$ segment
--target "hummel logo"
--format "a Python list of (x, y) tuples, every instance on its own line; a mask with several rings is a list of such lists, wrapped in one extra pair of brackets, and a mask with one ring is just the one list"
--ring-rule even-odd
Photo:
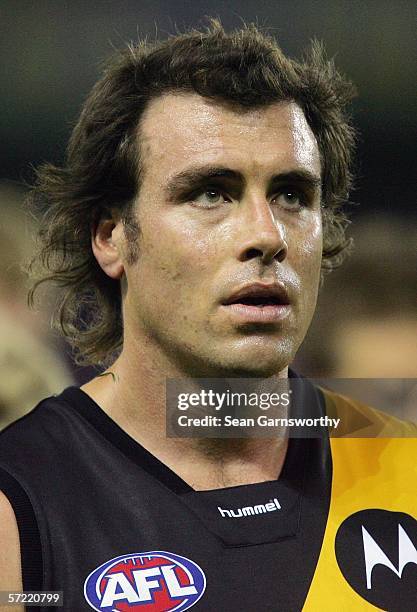
[(222, 517), (238, 518), (253, 515), (261, 514), (275, 511), (281, 509), (281, 506), (279, 502), (276, 498), (274, 498), (265, 504), (261, 504), (254, 506), (249, 506), (236, 509), (238, 510), (227, 509), (223, 509), (219, 506), (218, 509)]

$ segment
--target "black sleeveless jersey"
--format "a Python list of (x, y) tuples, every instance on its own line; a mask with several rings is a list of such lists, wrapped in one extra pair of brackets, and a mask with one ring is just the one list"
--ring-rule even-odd
[[(340, 438), (291, 439), (283, 470), (276, 481), (198, 492), (131, 438), (81, 390), (72, 386), (60, 395), (44, 400), (29, 414), (7, 428), (0, 437), (0, 486), (14, 507), (20, 534), (24, 590), (63, 591), (64, 611), (79, 612), (83, 610), (153, 612), (194, 609), (211, 612), (315, 611), (337, 610), (416, 610), (417, 565), (417, 460), (416, 438)], [(321, 414), (371, 414), (371, 409), (313, 387), (308, 399)], [(381, 432), (395, 420), (378, 414), (373, 423)], [(402, 435), (410, 436), (409, 426), (396, 424)]]

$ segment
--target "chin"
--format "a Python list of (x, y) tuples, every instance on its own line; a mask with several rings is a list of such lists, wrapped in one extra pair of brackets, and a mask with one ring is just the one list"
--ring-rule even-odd
[(263, 347), (257, 346), (255, 350), (246, 350), (250, 347), (243, 351), (231, 351), (218, 360), (217, 364), (219, 368), (225, 372), (224, 376), (247, 378), (267, 378), (273, 376), (286, 369), (293, 360), (295, 351), (283, 350), (283, 348), (275, 345), (271, 351), (271, 347)]
[(291, 339), (267, 339), (258, 337), (250, 339), (246, 338), (237, 342), (216, 344), (205, 344), (202, 351), (192, 350), (182, 350), (178, 345), (175, 352), (175, 359), (185, 377), (198, 378), (266, 378), (277, 375), (288, 367), (294, 358), (297, 347)]
[(228, 377), (249, 378), (268, 378), (277, 375), (287, 367), (289, 362), (285, 361), (285, 362), (270, 364), (250, 364), (248, 363), (234, 364), (225, 369), (228, 373)]

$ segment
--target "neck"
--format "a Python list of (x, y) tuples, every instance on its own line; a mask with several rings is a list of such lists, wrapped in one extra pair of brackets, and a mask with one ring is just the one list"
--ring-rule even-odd
[[(211, 489), (275, 480), (281, 471), (284, 462), (288, 444), (286, 438), (256, 439), (166, 438), (166, 378), (185, 378), (186, 374), (166, 358), (162, 362), (161, 358), (155, 359), (149, 350), (138, 350), (136, 343), (136, 350), (132, 352), (126, 344), (119, 358), (105, 373), (81, 387), (112, 419), (134, 439), (169, 467), (196, 490)], [(287, 377), (286, 368), (279, 376)]]

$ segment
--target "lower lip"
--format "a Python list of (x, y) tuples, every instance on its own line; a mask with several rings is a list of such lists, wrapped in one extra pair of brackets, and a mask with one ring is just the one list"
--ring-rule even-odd
[(288, 304), (278, 305), (255, 306), (237, 303), (236, 304), (224, 305), (223, 308), (227, 309), (231, 314), (243, 321), (255, 323), (276, 323), (281, 321), (287, 317), (290, 311), (290, 307)]

